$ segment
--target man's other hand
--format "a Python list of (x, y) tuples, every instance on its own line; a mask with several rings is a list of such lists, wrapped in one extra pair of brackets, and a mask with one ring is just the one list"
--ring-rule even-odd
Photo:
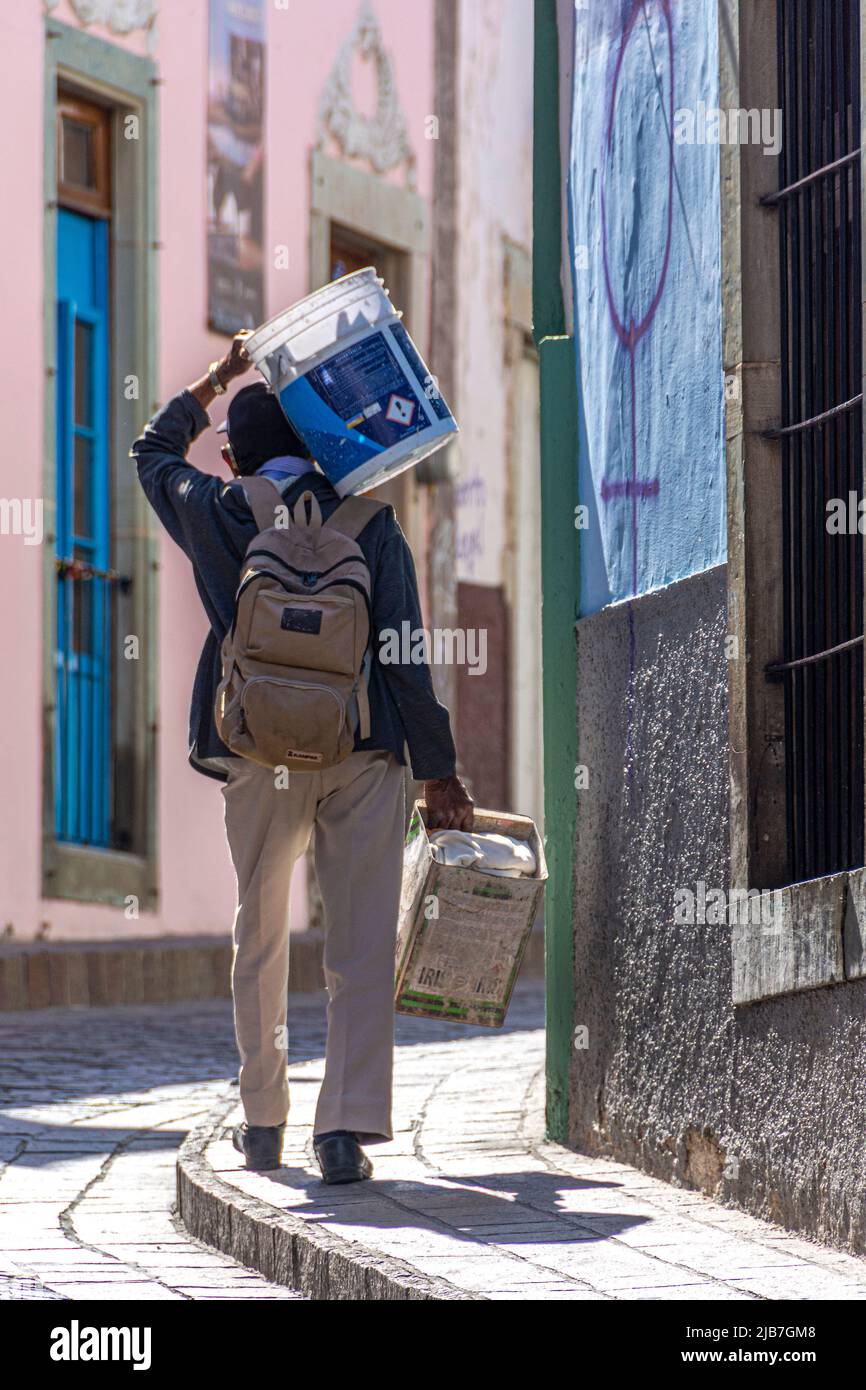
[(424, 785), (427, 814), (427, 826), (429, 830), (448, 829), (471, 831), (474, 823), (474, 804), (465, 786), (456, 775), (445, 778), (426, 781)]

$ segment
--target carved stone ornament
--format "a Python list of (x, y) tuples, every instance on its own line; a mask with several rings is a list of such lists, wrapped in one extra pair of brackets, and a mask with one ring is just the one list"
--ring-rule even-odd
[[(380, 26), (369, 0), (363, 0), (353, 29), (341, 48), (322, 93), (318, 117), (318, 147), (323, 150), (329, 134), (346, 157), (366, 160), (380, 174), (405, 163), (410, 187), (415, 184), (415, 157), (409, 143), (405, 116), (398, 100), (391, 59), (384, 47)], [(352, 68), (356, 56), (375, 61), (378, 87), (377, 108), (374, 117), (368, 117), (355, 108), (352, 90)]]
[[(71, 6), (82, 25), (100, 24), (120, 35), (127, 34), (137, 29), (149, 27), (155, 18), (157, 9), (156, 0), (70, 0)], [(45, 0), (45, 9), (49, 12), (57, 7), (59, 0)]]

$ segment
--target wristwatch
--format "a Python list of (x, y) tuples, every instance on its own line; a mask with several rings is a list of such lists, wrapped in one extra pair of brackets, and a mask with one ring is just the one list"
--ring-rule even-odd
[(227, 388), (223, 385), (218, 376), (217, 369), (220, 364), (218, 360), (214, 360), (209, 366), (208, 373), (211, 386), (217, 395), (225, 394)]

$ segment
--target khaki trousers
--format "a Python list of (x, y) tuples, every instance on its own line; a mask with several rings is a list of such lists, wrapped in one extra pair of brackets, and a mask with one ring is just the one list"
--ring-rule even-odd
[(326, 1065), (314, 1123), (314, 1133), (346, 1128), (368, 1143), (390, 1139), (394, 1017), (393, 1002), (396, 932), (400, 896), (405, 817), (403, 769), (390, 752), (354, 752), (336, 767), (317, 773), (289, 773), (287, 787), (278, 788), (274, 772), (239, 757), (228, 761), (228, 781), (223, 787), (226, 829), (238, 885), (232, 976), (235, 1026), (241, 1060), (240, 1094), (248, 1124), (272, 1127), (285, 1121), (289, 1106), (286, 1029), (289, 970), (289, 891), (293, 867), (306, 848), (315, 826), (315, 864), (325, 916), (324, 973), (328, 992)]

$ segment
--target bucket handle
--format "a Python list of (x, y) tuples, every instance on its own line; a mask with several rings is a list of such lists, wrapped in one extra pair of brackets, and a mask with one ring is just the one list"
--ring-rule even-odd
[[(307, 490), (296, 501), (292, 514), (293, 520), (296, 525), (318, 530), (322, 525), (322, 513), (317, 499), (312, 491)], [(306, 515), (306, 504), (308, 500), (310, 504), (310, 517), (308, 522)]]

